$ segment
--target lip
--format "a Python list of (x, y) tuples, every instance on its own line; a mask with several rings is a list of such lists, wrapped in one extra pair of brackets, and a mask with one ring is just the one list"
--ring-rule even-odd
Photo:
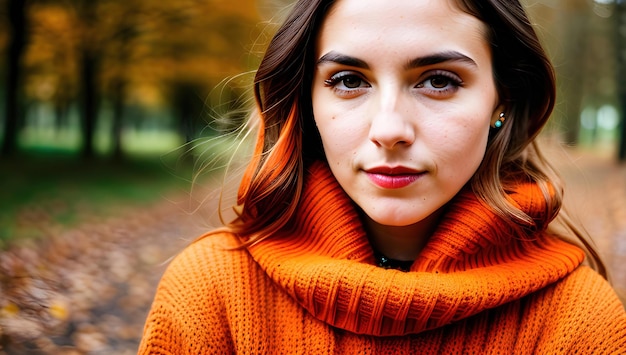
[(364, 170), (371, 182), (380, 187), (386, 189), (398, 189), (403, 188), (417, 181), (425, 172), (402, 166), (392, 167), (382, 166), (380, 167), (376, 167)]

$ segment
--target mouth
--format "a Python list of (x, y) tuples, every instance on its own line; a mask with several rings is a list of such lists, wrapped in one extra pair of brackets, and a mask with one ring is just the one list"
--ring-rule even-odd
[(425, 174), (425, 172), (401, 166), (395, 167), (386, 167), (382, 166), (364, 170), (370, 181), (379, 187), (386, 189), (399, 189), (408, 186), (416, 181)]

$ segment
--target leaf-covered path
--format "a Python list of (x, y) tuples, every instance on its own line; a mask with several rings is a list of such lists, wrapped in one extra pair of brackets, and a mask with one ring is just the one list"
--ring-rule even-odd
[[(121, 210), (118, 217), (103, 221), (85, 221), (81, 227), (69, 230), (41, 227), (45, 240), (27, 243), (0, 253), (0, 354), (135, 354), (144, 322), (158, 281), (168, 260), (205, 229), (199, 220), (186, 215), (176, 204), (166, 201), (144, 210)], [(549, 151), (568, 184), (566, 199), (594, 237), (611, 270), (616, 289), (626, 296), (626, 270), (622, 267), (626, 259), (626, 166), (617, 166), (608, 159), (573, 151), (566, 155), (558, 148)], [(39, 214), (34, 210), (31, 216), (26, 216), (26, 222), (37, 224)]]
[(595, 243), (609, 271), (610, 278), (623, 303), (626, 303), (626, 235), (626, 163), (616, 164), (612, 153), (600, 154), (559, 148), (552, 145), (547, 151), (549, 157), (566, 182), (565, 204), (572, 213), (573, 220), (582, 222), (583, 226)]
[(106, 221), (93, 221), (70, 231), (47, 231), (49, 235), (45, 241), (33, 242), (8, 250), (0, 255), (0, 354), (135, 354), (146, 315), (158, 281), (168, 260), (189, 242), (199, 232), (198, 225), (187, 217), (175, 204), (164, 202), (141, 211), (132, 210)]

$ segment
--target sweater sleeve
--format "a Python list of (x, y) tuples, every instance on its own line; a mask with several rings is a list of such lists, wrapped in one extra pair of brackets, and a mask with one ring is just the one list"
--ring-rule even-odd
[(160, 281), (145, 327), (138, 354), (206, 354), (232, 353), (233, 349), (223, 297), (219, 291), (224, 280), (224, 275), (211, 264), (215, 251), (211, 243), (200, 241), (189, 246), (171, 262)]
[[(609, 283), (594, 271), (586, 267), (580, 267), (555, 288), (552, 301), (549, 308), (550, 316), (542, 335), (543, 340), (538, 353), (597, 354), (626, 354), (626, 312), (623, 305)], [(542, 348), (548, 352), (541, 351)]]

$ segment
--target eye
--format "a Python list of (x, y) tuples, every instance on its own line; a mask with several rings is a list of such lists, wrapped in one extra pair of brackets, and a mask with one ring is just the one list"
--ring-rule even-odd
[(456, 92), (463, 84), (462, 80), (454, 73), (442, 71), (437, 71), (428, 74), (425, 80), (416, 85), (417, 89), (425, 90), (427, 94), (438, 96), (449, 94)]
[(353, 76), (346, 76), (341, 80), (344, 86), (345, 86), (352, 89), (357, 88), (361, 85), (362, 81), (359, 77)]
[(442, 89), (449, 85), (451, 81), (449, 78), (442, 76), (435, 76), (437, 77), (433, 77), (429, 80), (430, 84), (433, 88)]
[(340, 93), (353, 92), (358, 90), (362, 88), (369, 88), (370, 86), (361, 76), (355, 73), (351, 72), (341, 72), (331, 76), (331, 78), (324, 81), (326, 86), (331, 87)]

